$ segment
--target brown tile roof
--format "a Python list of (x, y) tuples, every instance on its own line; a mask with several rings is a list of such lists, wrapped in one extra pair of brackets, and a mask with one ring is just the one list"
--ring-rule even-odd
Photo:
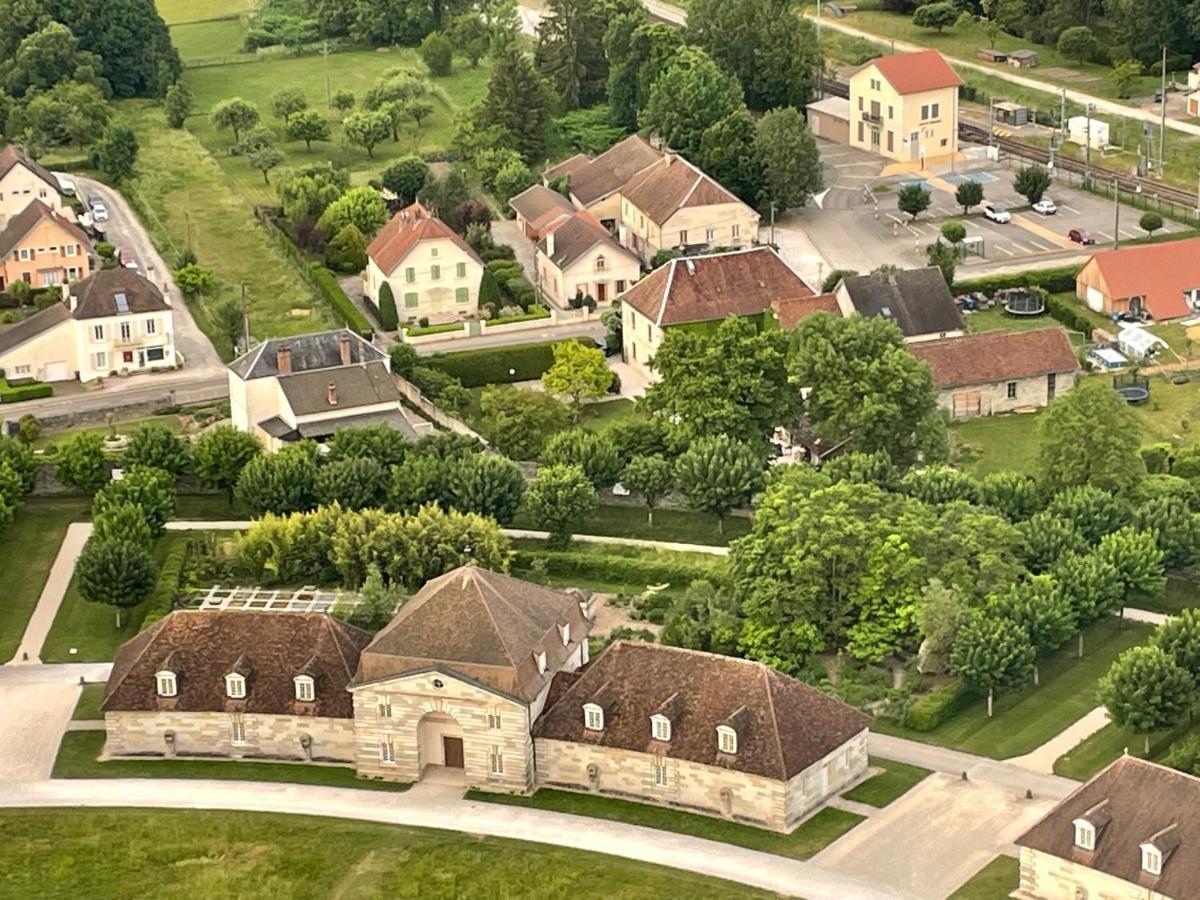
[(940, 53), (932, 49), (915, 52), (896, 54), (880, 57), (866, 63), (864, 67), (874, 65), (900, 95), (913, 94), (943, 88), (960, 86), (964, 82)]
[(825, 293), (816, 296), (784, 298), (772, 301), (771, 306), (780, 328), (786, 331), (793, 331), (802, 319), (816, 312), (827, 312), (841, 318), (841, 311), (834, 293)]
[(415, 203), (398, 212), (376, 235), (367, 248), (368, 255), (385, 274), (391, 274), (417, 244), (426, 240), (450, 240), (471, 258), (482, 265), (482, 261), (465, 240), (439, 219), (435, 217), (419, 203)]
[(638, 135), (634, 134), (618, 143), (586, 164), (571, 172), (571, 193), (578, 203), (587, 206), (618, 191), (639, 173), (662, 157), (663, 153), (653, 147)]
[(1055, 373), (1074, 372), (1080, 367), (1065, 330), (1058, 326), (1025, 332), (995, 331), (916, 343), (908, 346), (913, 354), (931, 366), (934, 387), (939, 390), (1035, 377)]
[(591, 160), (588, 156), (582, 153), (578, 153), (543, 171), (542, 177), (545, 181), (549, 182), (565, 175), (570, 176), (589, 164)]
[(85, 254), (90, 250), (91, 242), (87, 235), (75, 224), (39, 200), (33, 200), (18, 214), (10, 219), (0, 236), (0, 258), (4, 257), (14, 249), (24, 236), (28, 233), (44, 219), (49, 219), (78, 242), (82, 247)]
[[(370, 634), (324, 614), (227, 611), (175, 611), (122, 645), (117, 654), (102, 703), (103, 711), (150, 711), (164, 708), (187, 712), (239, 711), (274, 714), (307, 714), (327, 717), (352, 718), (352, 697), (346, 690), (362, 650), (371, 640)], [(231, 700), (226, 696), (225, 677), (239, 664), (250, 669), (245, 700)], [(157, 697), (156, 675), (167, 662), (176, 675), (178, 695), (174, 698)], [(296, 702), (293, 678), (300, 674), (311, 674), (315, 679), (316, 699), (312, 703)]]
[[(296, 373), (279, 376), (278, 383), (295, 416), (305, 416), (323, 413), (344, 415), (347, 409), (378, 405), (384, 403), (399, 403), (400, 395), (389, 370), (380, 360), (362, 365), (341, 366), (337, 368)], [(329, 397), (331, 385), (336, 402), (330, 404)]]
[(57, 179), (54, 175), (36, 162), (16, 145), (9, 144), (0, 150), (0, 178), (4, 177), (17, 164), (23, 165), (32, 171), (56, 191), (61, 191)]
[(536, 184), (509, 200), (509, 204), (515, 212), (523, 218), (534, 231), (543, 232), (555, 222), (573, 213), (575, 208), (567, 198), (543, 185)]
[(86, 319), (108, 317), (128, 313), (142, 313), (169, 310), (170, 306), (164, 299), (162, 294), (154, 284), (135, 271), (124, 267), (99, 270), (69, 287), (70, 295), (77, 300), (72, 314), (77, 319)]
[[(356, 686), (385, 679), (408, 672), (434, 668), (446, 668), (527, 703), (534, 700), (564, 662), (586, 638), (591, 625), (584, 616), (577, 597), (474, 566), (463, 566), (426, 583), (376, 637), (363, 653), (355, 679)], [(546, 672), (539, 673), (536, 652), (546, 652)], [(563, 644), (559, 626), (569, 626), (569, 646)]]
[[(717, 765), (778, 780), (791, 778), (868, 727), (868, 718), (858, 711), (761, 663), (661, 645), (617, 640), (585, 667), (535, 723), (534, 736), (664, 755), (708, 765)], [(738, 733), (737, 754), (719, 753), (716, 726), (730, 723)], [(603, 732), (585, 729), (583, 705), (594, 701), (606, 709)], [(673, 722), (670, 742), (652, 740), (650, 717), (661, 710)]]
[(742, 316), (762, 313), (778, 300), (811, 297), (816, 292), (769, 247), (763, 246), (735, 252), (673, 259), (636, 284), (621, 299), (657, 325), (664, 326), (721, 319), (730, 314)]
[[(1164, 896), (1181, 899), (1197, 897), (1200, 886), (1200, 779), (1177, 770), (1124, 755), (1075, 791), (1017, 839), (1017, 844), (1099, 871)], [(1142, 871), (1141, 844), (1152, 842), (1174, 848), (1165, 854), (1161, 875), (1154, 876)], [(1085, 817), (1096, 820), (1095, 851), (1088, 851), (1075, 847), (1074, 819)]]
[[(15, 325), (0, 330), (0, 353), (11, 350), (64, 322), (71, 321), (71, 314), (66, 304), (59, 302), (47, 307)], [(64, 341), (74, 341), (74, 336), (64, 336)]]
[(1192, 313), (1183, 291), (1200, 289), (1200, 237), (1138, 246), (1095, 253), (1084, 267), (1098, 266), (1111, 299), (1122, 299), (1138, 296), (1144, 297), (1144, 306), (1156, 320), (1179, 318)]
[(856, 312), (864, 317), (879, 316), (894, 321), (906, 338), (964, 330), (965, 324), (961, 312), (938, 267), (929, 266), (917, 269), (903, 270), (891, 274), (873, 273), (845, 278), (840, 284), (845, 290)]
[(634, 178), (621, 190), (622, 196), (657, 224), (664, 224), (680, 209), (718, 204), (741, 203), (738, 198), (695, 166), (675, 154), (669, 154)]
[(606, 229), (588, 212), (580, 211), (558, 223), (550, 229), (554, 250), (553, 255), (548, 252), (551, 240), (544, 235), (537, 245), (538, 249), (550, 259), (551, 263), (561, 270), (568, 267), (598, 244), (603, 244), (610, 254), (621, 254), (637, 262), (637, 257), (614, 240)]

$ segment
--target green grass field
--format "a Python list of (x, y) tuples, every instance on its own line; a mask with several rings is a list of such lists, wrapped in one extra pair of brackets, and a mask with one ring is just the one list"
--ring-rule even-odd
[(880, 808), (885, 807), (909, 791), (931, 774), (930, 770), (886, 759), (873, 758), (869, 761), (871, 766), (883, 768), (883, 772), (872, 777), (842, 795), (844, 799), (863, 803)]
[(73, 720), (89, 721), (100, 720), (104, 718), (100, 708), (106, 685), (93, 683), (84, 685), (72, 717)]
[(861, 822), (863, 818), (835, 808), (825, 808), (786, 835), (721, 819), (645, 804), (589, 794), (543, 789), (530, 797), (469, 791), (466, 797), (473, 800), (548, 810), (598, 818), (680, 833), (798, 859), (808, 859)]
[(948, 900), (1006, 900), (1019, 882), (1019, 862), (1015, 857), (999, 856), (993, 860), (951, 896)]
[[(34, 450), (43, 449), (49, 446), (64, 444), (80, 434), (92, 434), (107, 435), (111, 429), (106, 426), (86, 426), (66, 429), (59, 431), (45, 431), (30, 445)], [(123, 421), (113, 422), (119, 433), (128, 434), (142, 425), (152, 424), (165, 427), (175, 433), (182, 433), (182, 423), (178, 415), (165, 415), (163, 416), (151, 416)]]
[(581, 851), (450, 832), (323, 818), (239, 812), (114, 809), (92, 810), (7, 810), (0, 814), (0, 831), (5, 837), (5, 865), (0, 868), (0, 894), (7, 896), (156, 898), (160, 897), (237, 898), (241, 900), (323, 900), (327, 898), (416, 897), (444, 900), (462, 897), (514, 898), (518, 897), (601, 898), (687, 897), (696, 899), (770, 896), (762, 892), (682, 871)]
[(1152, 733), (1150, 737), (1150, 751), (1148, 755), (1144, 752), (1145, 736), (1110, 723), (1058, 759), (1053, 766), (1055, 774), (1080, 780), (1087, 780), (1110, 763), (1127, 752), (1133, 756), (1162, 762), (1173, 744), (1197, 728), (1194, 723), (1185, 723), (1171, 730)]
[[(653, 527), (647, 523), (647, 510), (641, 506), (600, 505), (581, 525), (578, 533), (707, 545), (726, 545), (730, 540), (748, 533), (752, 522), (747, 518), (732, 516), (726, 518), (723, 534), (718, 531), (716, 517), (710, 513), (659, 509), (655, 511)], [(526, 512), (522, 511), (511, 525), (515, 528), (535, 528), (535, 524)]]
[(1200, 584), (1180, 574), (1169, 574), (1163, 593), (1159, 598), (1138, 600), (1136, 606), (1140, 608), (1171, 615), (1177, 614), (1185, 609), (1200, 606)]
[(252, 11), (256, 5), (254, 0), (156, 0), (155, 5), (159, 13), (168, 25), (174, 25), (178, 23), (202, 21), (217, 18), (235, 16)]
[(228, 57), (242, 51), (243, 43), (248, 28), (238, 18), (228, 18), (174, 25), (170, 29), (171, 38), (185, 65), (193, 65), (203, 60)]

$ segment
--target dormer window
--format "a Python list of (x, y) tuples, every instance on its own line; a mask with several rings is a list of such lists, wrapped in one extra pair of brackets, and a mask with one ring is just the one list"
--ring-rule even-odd
[(161, 697), (173, 697), (177, 696), (177, 678), (175, 672), (165, 670), (157, 673), (156, 676), (157, 694)]
[(570, 633), (570, 623), (560, 626), (560, 632), (563, 644), (565, 646), (569, 645), (571, 640)]
[(315, 686), (314, 679), (308, 675), (300, 675), (295, 677), (294, 681), (295, 691), (295, 697), (297, 701), (312, 702), (315, 698)]
[(539, 674), (544, 674), (547, 670), (547, 656), (545, 651), (538, 651), (536, 655), (536, 661)]
[(597, 731), (603, 731), (604, 727), (604, 710), (599, 705), (590, 703), (584, 705), (584, 722), (586, 730)]
[(241, 675), (237, 673), (230, 673), (225, 676), (227, 698), (233, 699), (243, 699), (246, 695), (246, 685), (245, 678)]
[(651, 719), (652, 734), (655, 740), (664, 741), (670, 741), (672, 728), (670, 720), (664, 716), (660, 715), (653, 715)]
[(717, 727), (718, 744), (718, 748), (720, 752), (731, 754), (737, 753), (737, 732), (729, 726), (722, 725)]
[(1148, 843), (1141, 845), (1142, 863), (1142, 869), (1148, 874), (1156, 876), (1161, 875), (1162, 871), (1163, 859), (1161, 851), (1153, 845)]
[(1082, 819), (1077, 819), (1074, 821), (1075, 835), (1075, 843), (1076, 847), (1089, 851), (1095, 850), (1095, 830), (1092, 824)]

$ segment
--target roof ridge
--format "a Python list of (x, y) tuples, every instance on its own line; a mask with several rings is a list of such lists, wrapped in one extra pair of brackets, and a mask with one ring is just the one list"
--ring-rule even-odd
[(681, 259), (677, 257), (669, 261), (670, 268), (667, 275), (667, 279), (660, 302), (658, 313), (655, 319), (655, 325), (661, 328), (662, 319), (665, 313), (667, 303), (672, 287), (677, 264)]
[(764, 682), (764, 687), (767, 697), (767, 703), (770, 714), (774, 739), (779, 756), (781, 777), (786, 780), (788, 768), (782, 744), (778, 719), (775, 706), (775, 702), (770, 675), (774, 670), (764, 664), (762, 674)]
[[(481, 585), (480, 591), (482, 600), (482, 588), (485, 587), (492, 592), (499, 601), (511, 612), (536, 629), (540, 627), (539, 623), (529, 614), (513, 605), (509, 600), (486, 576), (497, 574), (481, 567), (469, 566), (469, 570), (477, 585)], [(501, 644), (510, 661), (514, 666), (519, 664), (513, 656), (512, 648), (508, 646), (503, 632), (496, 621), (489, 604), (483, 601)], [(547, 632), (542, 631), (542, 640)]]

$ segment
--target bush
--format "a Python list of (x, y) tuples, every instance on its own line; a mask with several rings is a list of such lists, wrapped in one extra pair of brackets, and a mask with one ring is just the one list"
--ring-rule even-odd
[(154, 588), (146, 602), (145, 613), (140, 630), (144, 630), (151, 625), (172, 612), (180, 593), (181, 578), (188, 550), (188, 542), (178, 542), (171, 547), (159, 568)]
[(398, 314), (393, 292), (388, 282), (384, 282), (380, 289), (378, 300), (378, 307), (380, 324), (384, 331), (393, 332), (398, 328)]
[(1140, 453), (1149, 475), (1170, 473), (1173, 460), (1174, 448), (1172, 444), (1165, 442), (1160, 442), (1144, 446), (1140, 449)]
[(361, 231), (352, 224), (347, 224), (327, 244), (324, 255), (326, 265), (338, 272), (353, 273), (361, 271), (367, 265), (366, 242)]
[(1075, 291), (1075, 278), (1080, 266), (1066, 266), (1056, 268), (997, 275), (957, 282), (952, 286), (955, 292), (960, 293), (981, 291), (989, 295), (1004, 288), (1035, 286), (1040, 287), (1052, 294)]
[(343, 323), (357, 334), (369, 340), (373, 335), (373, 328), (364, 314), (357, 308), (340, 287), (333, 273), (318, 263), (314, 263), (311, 268), (312, 281), (332, 307)]
[(6, 380), (0, 379), (0, 402), (5, 404), (49, 397), (53, 395), (53, 388), (51, 384), (38, 382), (16, 386), (9, 385)]
[(1077, 331), (1089, 337), (1094, 327), (1092, 321), (1071, 305), (1055, 297), (1046, 297), (1046, 309), (1050, 316), (1070, 330)]
[(616, 551), (599, 552), (582, 550), (552, 551), (551, 550), (515, 550), (511, 567), (518, 572), (529, 571), (535, 567), (542, 568), (549, 575), (567, 579), (575, 577), (606, 583), (622, 582), (634, 585), (666, 584), (683, 587), (696, 580), (706, 580), (716, 585), (728, 585), (730, 580), (726, 567), (715, 558), (713, 563), (663, 561), (663, 556), (624, 555)]
[[(434, 355), (425, 360), (426, 367), (442, 371), (457, 378), (467, 388), (492, 384), (509, 383), (539, 379), (554, 363), (553, 350), (557, 342), (490, 348), (483, 350), (454, 352)], [(589, 346), (593, 342), (585, 341)]]
[(919, 732), (927, 732), (934, 729), (970, 704), (976, 696), (964, 680), (956, 680), (913, 702), (904, 723), (906, 727)]

